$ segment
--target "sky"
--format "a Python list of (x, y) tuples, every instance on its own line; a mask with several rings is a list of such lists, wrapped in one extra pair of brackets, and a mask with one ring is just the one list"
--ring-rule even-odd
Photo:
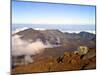
[(95, 25), (95, 6), (88, 6), (78, 5), (64, 4), (60, 4), (48, 3), (44, 3), (28, 2), (24, 2), (12, 1), (12, 23), (15, 24), (54, 24), (52, 25), (57, 24), (70, 24), (74, 25), (72, 24), (77, 25)]

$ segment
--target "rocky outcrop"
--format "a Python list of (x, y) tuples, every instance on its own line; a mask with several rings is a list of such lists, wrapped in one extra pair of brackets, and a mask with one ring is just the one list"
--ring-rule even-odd
[(86, 46), (79, 46), (75, 52), (74, 50), (74, 54), (84, 55), (88, 53), (88, 47)]

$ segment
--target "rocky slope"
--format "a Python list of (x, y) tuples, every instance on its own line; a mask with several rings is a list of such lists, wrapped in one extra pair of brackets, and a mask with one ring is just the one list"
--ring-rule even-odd
[(47, 41), (52, 44), (59, 44), (63, 46), (61, 47), (65, 47), (67, 50), (71, 49), (69, 50), (74, 50), (80, 45), (85, 45), (91, 48), (91, 47), (95, 47), (95, 43), (96, 35), (91, 33), (85, 32), (80, 32), (79, 34), (73, 33), (64, 33), (58, 30), (35, 30), (31, 28), (29, 29), (27, 29), (14, 34), (12, 36), (16, 35), (20, 35), (21, 37), (21, 39), (26, 40), (31, 40), (33, 42), (37, 40), (38, 39), (39, 39), (44, 43), (48, 42)]
[[(96, 35), (91, 33), (86, 32), (74, 33), (64, 33), (58, 30), (35, 30), (31, 28), (29, 29), (28, 29), (18, 32), (14, 34), (12, 34), (12, 37), (16, 35), (18, 35), (21, 37), (19, 38), (25, 41), (28, 41), (33, 44), (33, 42), (34, 42), (38, 39), (45, 45), (49, 44), (49, 45), (53, 47), (45, 47), (43, 51), (37, 54), (32, 56), (32, 58), (34, 61), (34, 62), (27, 64), (20, 65), (12, 68), (12, 73), (14, 74), (19, 73), (23, 73), (42, 72), (65, 71), (80, 70), (91, 69), (95, 69), (96, 67)], [(88, 53), (83, 55), (78, 54), (74, 54), (74, 50), (75, 52), (79, 46), (80, 48), (80, 46), (84, 46), (88, 47)], [(21, 42), (20, 44), (22, 44)], [(18, 45), (17, 46), (18, 48)], [(13, 62), (12, 63), (13, 65)]]

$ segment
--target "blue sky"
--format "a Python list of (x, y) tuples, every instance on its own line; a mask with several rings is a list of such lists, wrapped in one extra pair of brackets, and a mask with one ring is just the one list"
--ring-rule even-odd
[(13, 1), (12, 4), (12, 23), (15, 24), (68, 24), (83, 25), (95, 25), (95, 6), (87, 6), (73, 5), (63, 4), (59, 4), (43, 3), (27, 2), (19, 2)]

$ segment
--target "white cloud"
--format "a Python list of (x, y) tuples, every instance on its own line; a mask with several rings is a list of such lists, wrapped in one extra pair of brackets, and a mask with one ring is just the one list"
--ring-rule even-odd
[(45, 48), (48, 48), (57, 47), (57, 45), (54, 45), (50, 44), (47, 40), (47, 43), (45, 44), (39, 39), (38, 38), (35, 42), (31, 42), (29, 41), (23, 40), (19, 37), (22, 37), (18, 35), (14, 35), (13, 37), (12, 35), (12, 55), (16, 56), (23, 55), (34, 55), (39, 53), (43, 51), (44, 51)]
[(77, 19), (73, 18), (67, 18), (69, 19), (65, 18), (57, 18), (59, 19), (55, 18), (50, 19), (52, 18), (40, 19), (39, 17), (38, 19), (34, 18), (36, 19), (32, 18), (34, 19), (31, 18), (30, 19), (20, 20), (21, 19), (11, 21), (14, 23), (12, 24), (18, 24), (16, 23), (21, 24), (54, 24), (52, 25), (57, 24), (73, 24), (77, 25), (84, 24), (84, 25), (91, 24), (95, 24), (95, 21), (93, 21), (85, 19), (81, 19), (75, 18)]
[(28, 27), (22, 27), (24, 28), (19, 28), (12, 32), (12, 34), (14, 34), (24, 30), (28, 29)]

